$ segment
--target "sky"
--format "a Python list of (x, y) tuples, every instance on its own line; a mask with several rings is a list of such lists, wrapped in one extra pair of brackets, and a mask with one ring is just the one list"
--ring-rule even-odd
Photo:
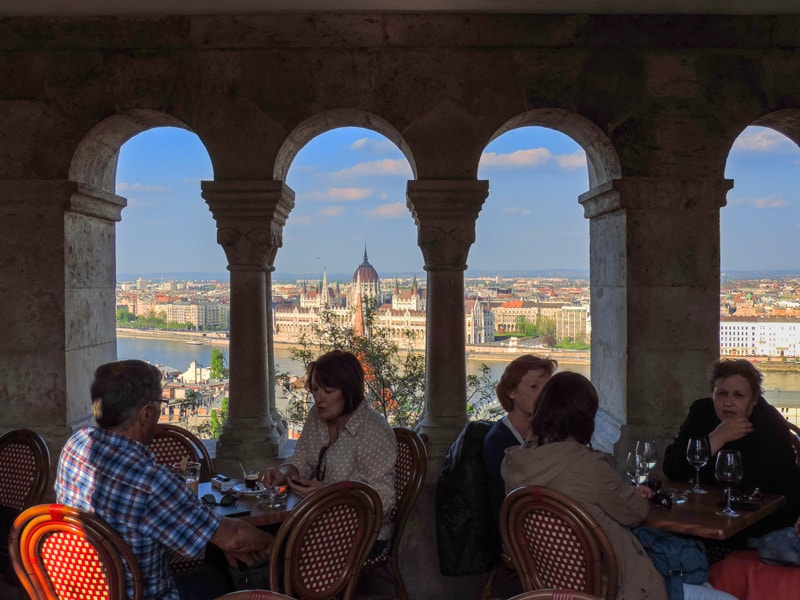
[[(405, 157), (391, 141), (368, 129), (339, 128), (314, 138), (298, 153), (289, 170), (286, 183), (296, 192), (295, 205), (284, 229), (283, 245), (275, 260), (275, 281), (285, 274), (352, 273), (361, 262), (366, 245), (370, 262), (381, 275), (424, 275), (422, 255), (416, 243), (417, 231), (405, 200), (406, 183), (413, 176)], [(589, 190), (585, 152), (570, 138), (549, 128), (522, 127), (498, 137), (485, 148), (477, 177), (490, 180), (490, 192), (477, 221), (475, 242), (468, 256), (469, 272), (589, 270), (589, 228), (577, 196)], [(129, 199), (117, 229), (117, 273), (124, 276), (151, 276), (164, 273), (226, 273), (227, 260), (216, 240), (216, 225), (200, 192), (200, 181), (213, 179), (213, 171), (205, 148), (195, 134), (176, 128), (155, 128), (134, 137), (121, 147), (117, 172), (117, 194)], [(736, 180), (721, 214), (721, 270), (800, 270), (797, 258), (797, 240), (800, 235), (800, 198), (796, 181), (800, 166), (800, 150), (785, 137), (769, 128), (750, 127), (735, 141), (724, 176)]]

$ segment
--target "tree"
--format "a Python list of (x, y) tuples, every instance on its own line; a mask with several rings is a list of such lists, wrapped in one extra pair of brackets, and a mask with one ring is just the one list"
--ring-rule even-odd
[(218, 348), (214, 347), (211, 352), (210, 365), (210, 377), (213, 379), (227, 379), (229, 376), (229, 370), (227, 367), (227, 358), (225, 353)]
[(471, 419), (482, 419), (495, 420), (504, 410), (498, 405), (495, 392), (496, 381), (491, 381), (491, 368), (485, 363), (481, 363), (477, 373), (467, 374), (467, 413)]
[(212, 409), (210, 419), (209, 418), (210, 434), (211, 438), (218, 440), (222, 432), (222, 429), (228, 417), (229, 403), (228, 397), (224, 397), (221, 399), (220, 410)]
[[(310, 337), (303, 335), (299, 340), (300, 348), (292, 350), (292, 359), (302, 363), (305, 368), (318, 355), (334, 349), (350, 351), (358, 357), (365, 371), (366, 397), (371, 406), (383, 414), (391, 425), (401, 425), (413, 427), (419, 419), (424, 403), (424, 358), (412, 349), (413, 334), (409, 331), (402, 332), (401, 339), (405, 344), (402, 349), (389, 330), (375, 325), (375, 299), (368, 298), (361, 303), (363, 332), (356, 332), (353, 326), (353, 311), (343, 316), (329, 309), (323, 309), (318, 323), (314, 326)], [(313, 401), (306, 390), (290, 390), (287, 419), (296, 426), (301, 426)]]

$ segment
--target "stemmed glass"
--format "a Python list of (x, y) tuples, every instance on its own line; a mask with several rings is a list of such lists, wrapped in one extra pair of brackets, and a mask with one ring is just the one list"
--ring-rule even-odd
[(708, 441), (705, 436), (700, 438), (691, 438), (688, 443), (686, 452), (687, 460), (695, 469), (696, 472), (695, 483), (693, 487), (689, 489), (689, 492), (697, 494), (704, 494), (708, 492), (705, 489), (701, 488), (699, 483), (700, 475), (700, 469), (708, 462), (710, 455), (710, 450), (708, 445)]
[(644, 440), (637, 440), (635, 447), (635, 454), (641, 471), (640, 476), (640, 484), (647, 484), (650, 472), (654, 469), (657, 461), (657, 452), (655, 442)]
[(743, 474), (743, 467), (740, 452), (733, 450), (722, 450), (717, 455), (715, 471), (717, 480), (726, 487), (726, 508), (715, 513), (720, 516), (733, 517), (739, 517), (741, 514), (730, 508), (731, 498), (731, 487), (741, 482)]
[(638, 485), (641, 483), (640, 478), (642, 471), (642, 467), (640, 461), (641, 457), (636, 454), (635, 451), (628, 452), (625, 464), (625, 474), (633, 485)]

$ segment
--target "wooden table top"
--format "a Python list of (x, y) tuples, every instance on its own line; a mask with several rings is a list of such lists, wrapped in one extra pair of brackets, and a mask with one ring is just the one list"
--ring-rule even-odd
[[(662, 508), (651, 504), (650, 512), (643, 525), (676, 533), (711, 539), (725, 540), (747, 528), (786, 505), (786, 498), (781, 495), (763, 493), (759, 507), (755, 510), (735, 509), (742, 516), (736, 517), (725, 517), (716, 515), (716, 511), (720, 510), (718, 504), (723, 499), (723, 489), (707, 486), (702, 486), (709, 492), (705, 494), (695, 494), (689, 493), (686, 502), (682, 504), (673, 503), (670, 508)], [(661, 488), (675, 488), (681, 492), (691, 486), (686, 483), (664, 482)]]
[[(240, 494), (237, 499), (237, 508), (250, 511), (248, 514), (236, 514), (236, 510), (229, 515), (235, 518), (239, 518), (258, 527), (280, 524), (287, 518), (293, 508), (303, 498), (293, 493), (288, 493), (286, 506), (282, 508), (272, 508), (265, 506), (259, 506), (258, 495), (246, 495)], [(222, 497), (222, 493), (209, 482), (199, 484), (198, 495), (202, 496), (209, 493), (213, 494), (218, 501)], [(225, 507), (217, 507), (217, 511), (224, 516), (227, 511)], [(240, 480), (233, 483), (242, 483)]]

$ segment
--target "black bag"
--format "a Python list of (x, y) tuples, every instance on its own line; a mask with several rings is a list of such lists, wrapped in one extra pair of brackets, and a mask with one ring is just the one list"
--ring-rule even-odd
[(646, 527), (639, 527), (632, 530), (656, 568), (665, 579), (669, 600), (684, 600), (683, 583), (699, 585), (707, 581), (709, 573), (709, 563), (703, 543), (697, 539), (679, 536), (662, 530)]
[(486, 421), (474, 421), (468, 423), (450, 447), (444, 458), (437, 484), (435, 502), (437, 547), (441, 574), (451, 576), (486, 573), (500, 558), (500, 540), (499, 525), (492, 516), (491, 481), (483, 461), (483, 441), (493, 423)]

